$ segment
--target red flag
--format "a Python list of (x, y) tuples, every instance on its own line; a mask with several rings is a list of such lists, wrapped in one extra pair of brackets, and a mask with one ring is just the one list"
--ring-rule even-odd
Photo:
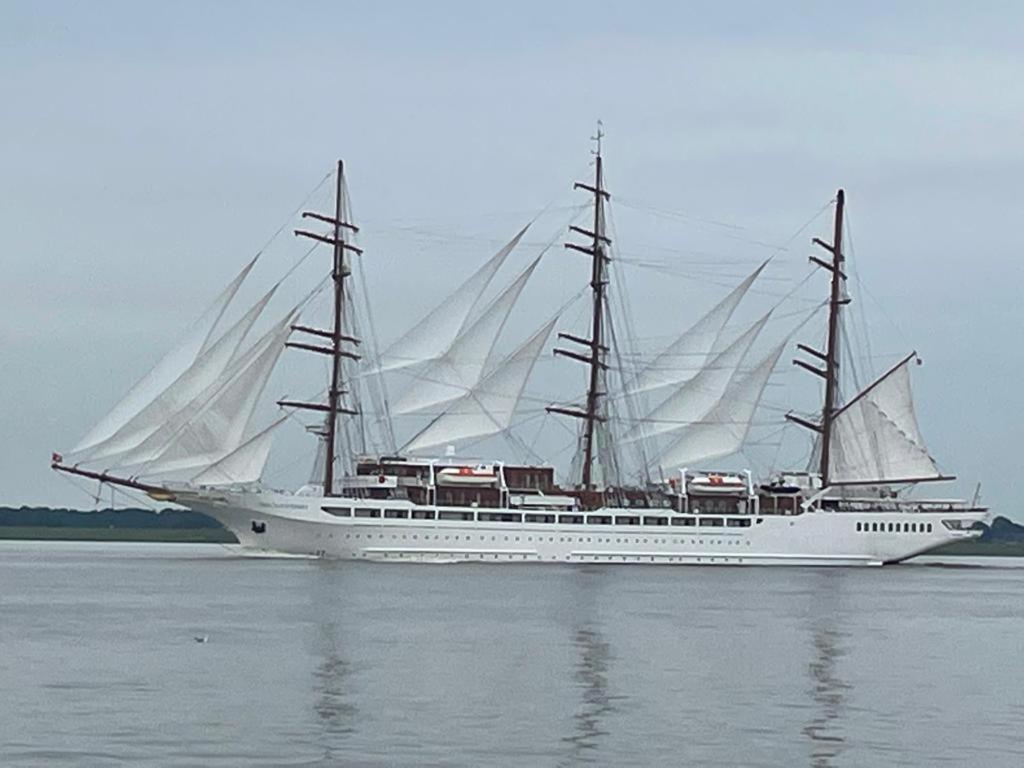
[(54, 451), (51, 456), (51, 463), (58, 464), (63, 462), (63, 458), (62, 455)]

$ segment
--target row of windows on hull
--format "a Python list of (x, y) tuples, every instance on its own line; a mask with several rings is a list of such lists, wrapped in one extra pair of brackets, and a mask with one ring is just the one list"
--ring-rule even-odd
[(481, 522), (593, 525), (708, 527), (750, 527), (752, 519), (690, 516), (680, 517), (630, 515), (572, 514), (522, 513), (483, 511), (453, 511), (449, 510), (353, 508), (324, 506), (321, 510), (337, 517), (404, 519)]
[(904, 532), (917, 533), (932, 532), (932, 523), (900, 523), (856, 522), (856, 530), (859, 532)]

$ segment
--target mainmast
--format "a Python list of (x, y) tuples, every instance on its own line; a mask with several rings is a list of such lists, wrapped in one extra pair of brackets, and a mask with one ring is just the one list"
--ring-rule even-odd
[(345, 251), (362, 254), (361, 249), (346, 242), (347, 232), (358, 233), (358, 227), (344, 220), (345, 214), (344, 197), (345, 193), (343, 161), (339, 160), (337, 166), (335, 209), (333, 217), (311, 212), (303, 212), (302, 216), (333, 225), (332, 237), (304, 230), (295, 230), (296, 235), (312, 239), (332, 246), (333, 317), (332, 329), (328, 331), (300, 325), (292, 325), (294, 330), (330, 340), (330, 346), (324, 346), (288, 341), (287, 346), (330, 356), (331, 362), (326, 404), (278, 400), (278, 405), (318, 411), (326, 413), (322, 438), (324, 442), (324, 464), (323, 491), (326, 496), (334, 495), (334, 473), (337, 454), (337, 423), (339, 414), (357, 415), (357, 411), (345, 407), (341, 404), (342, 386), (342, 357), (358, 360), (359, 356), (343, 348), (343, 342), (359, 345), (359, 340), (344, 333), (345, 278), (351, 274), (345, 263)]
[(811, 261), (831, 272), (831, 281), (826, 348), (824, 353), (802, 344), (797, 345), (799, 349), (811, 355), (824, 363), (823, 369), (800, 360), (793, 360), (796, 364), (825, 379), (825, 395), (819, 424), (814, 424), (787, 413), (787, 419), (820, 433), (820, 456), (819, 471), (823, 488), (828, 486), (830, 477), (830, 453), (832, 429), (837, 410), (839, 365), (839, 314), (841, 307), (851, 301), (844, 295), (843, 284), (846, 278), (843, 268), (845, 259), (842, 249), (842, 239), (845, 196), (843, 189), (838, 189), (836, 199), (833, 240), (831, 244), (814, 237), (812, 241), (831, 255), (831, 259), (827, 261), (811, 256)]
[(603, 186), (603, 167), (601, 151), (602, 131), (599, 124), (595, 139), (596, 145), (595, 179), (593, 185), (577, 182), (573, 189), (583, 189), (593, 194), (594, 206), (593, 230), (570, 225), (570, 230), (591, 239), (589, 247), (567, 242), (564, 247), (590, 255), (592, 263), (591, 273), (592, 307), (591, 334), (589, 339), (562, 332), (558, 334), (559, 338), (579, 344), (587, 349), (586, 353), (556, 348), (553, 353), (580, 361), (589, 366), (588, 388), (585, 409), (549, 406), (546, 411), (581, 419), (584, 423), (582, 451), (583, 455), (581, 488), (593, 491), (595, 485), (593, 473), (597, 440), (597, 425), (605, 420), (601, 412), (601, 400), (606, 393), (601, 391), (602, 381), (601, 373), (608, 369), (604, 359), (609, 347), (604, 342), (605, 334), (604, 324), (607, 281), (604, 268), (609, 259), (605, 249), (612, 241), (604, 235), (605, 226), (604, 203), (610, 196)]

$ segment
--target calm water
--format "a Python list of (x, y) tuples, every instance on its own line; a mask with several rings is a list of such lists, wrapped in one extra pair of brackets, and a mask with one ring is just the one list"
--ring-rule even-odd
[(292, 559), (245, 559), (215, 545), (2, 543), (0, 554), (0, 765), (56, 766), (413, 765), (739, 765), (796, 766), (940, 765), (1017, 766), (1024, 764), (1024, 570), (1008, 559), (979, 567), (905, 566), (872, 570), (348, 564)]

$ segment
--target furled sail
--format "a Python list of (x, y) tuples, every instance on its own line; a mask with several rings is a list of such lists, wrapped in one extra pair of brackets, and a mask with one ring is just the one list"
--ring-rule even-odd
[(283, 416), (244, 442), (236, 449), (203, 470), (192, 478), (191, 484), (209, 486), (244, 484), (257, 482), (260, 478), (267, 461), (272, 444), (273, 432), (287, 420), (288, 416)]
[(155, 474), (154, 465), (165, 458), (176, 459), (191, 452), (199, 458), (187, 467), (207, 466), (238, 446), (251, 413), (271, 371), (282, 351), (297, 310), (293, 310), (248, 347), (214, 382), (136, 447), (115, 457), (118, 467), (144, 465), (145, 474)]
[(943, 478), (927, 450), (919, 430), (913, 404), (909, 368), (916, 355), (911, 354), (842, 407), (833, 418), (830, 445), (830, 481), (837, 483), (873, 483), (933, 480)]
[(207, 349), (212, 335), (227, 307), (256, 262), (258, 256), (247, 264), (194, 323), (175, 347), (162, 358), (79, 442), (72, 450), (71, 454), (80, 454), (98, 445), (112, 436), (192, 365), (200, 354)]
[(736, 452), (743, 446), (751, 426), (758, 405), (772, 373), (788, 342), (788, 337), (748, 373), (731, 383), (726, 393), (718, 404), (698, 422), (687, 427), (659, 458), (656, 464), (663, 468), (676, 468), (690, 466), (696, 463), (726, 456)]
[(541, 258), (540, 255), (480, 313), (476, 320), (461, 332), (443, 354), (429, 363), (392, 409), (393, 414), (407, 414), (454, 400), (472, 390), (480, 380), (492, 357), (495, 346), (510, 313)]
[(276, 284), (248, 310), (232, 327), (216, 340), (166, 389), (128, 421), (109, 438), (90, 449), (83, 458), (89, 461), (95, 461), (121, 453), (137, 446), (158, 429), (215, 381), (238, 355), (243, 341), (276, 291)]
[(484, 292), (499, 269), (523, 237), (528, 228), (528, 223), (512, 239), (411, 329), (387, 348), (381, 355), (378, 370), (382, 372), (402, 368), (441, 356), (467, 323), (467, 319), (477, 306)]
[(634, 440), (678, 430), (700, 421), (708, 414), (725, 395), (731, 382), (735, 380), (753, 344), (773, 312), (769, 311), (715, 357), (692, 378), (685, 382), (667, 399), (651, 411), (627, 440)]
[(685, 331), (661, 353), (641, 369), (630, 389), (634, 394), (684, 382), (701, 371), (705, 363), (724, 348), (722, 332), (737, 307), (768, 263), (766, 260), (751, 274), (699, 320)]
[(496, 434), (509, 428), (528, 379), (558, 319), (557, 315), (496, 366), (472, 389), (447, 407), (444, 412), (408, 443), (404, 450), (415, 451), (438, 446), (469, 438)]

